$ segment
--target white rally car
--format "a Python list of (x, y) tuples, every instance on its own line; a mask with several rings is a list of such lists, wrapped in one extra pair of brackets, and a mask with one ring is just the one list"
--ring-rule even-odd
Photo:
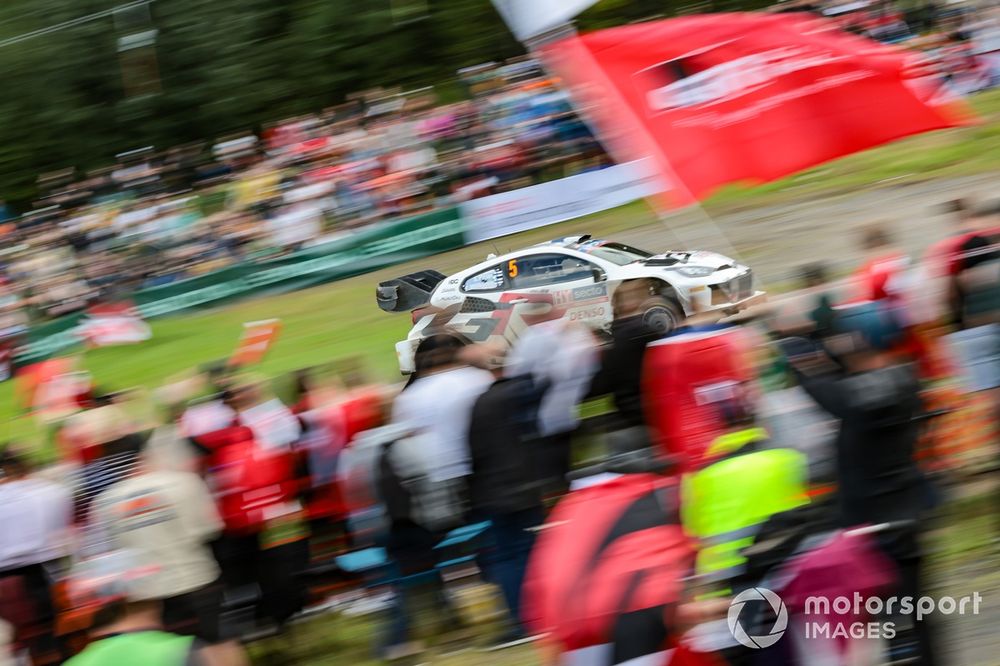
[(752, 270), (721, 254), (701, 251), (676, 251), (654, 254), (615, 242), (593, 239), (588, 235), (554, 240), (500, 256), (490, 256), (486, 261), (449, 277), (431, 269), (378, 284), (376, 297), (380, 308), (388, 312), (412, 311), (414, 325), (407, 338), (395, 345), (401, 371), (406, 375), (414, 371), (414, 352), (421, 339), (443, 330), (455, 331), (476, 342), (499, 338), (511, 344), (534, 319), (558, 307), (569, 319), (582, 321), (598, 329), (608, 329), (613, 318), (611, 295), (625, 281), (643, 280), (649, 291), (649, 299), (642, 309), (648, 324), (665, 334), (682, 323), (689, 314), (714, 310), (736, 313), (764, 295), (754, 290)]

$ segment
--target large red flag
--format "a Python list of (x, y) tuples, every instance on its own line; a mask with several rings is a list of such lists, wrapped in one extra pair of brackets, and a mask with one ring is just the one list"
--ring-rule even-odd
[(741, 181), (760, 182), (776, 179), (822, 162), (916, 133), (963, 124), (972, 117), (925, 65), (922, 55), (841, 32), (824, 20), (801, 15), (736, 13), (702, 15), (617, 27), (563, 40), (542, 47), (541, 53), (548, 65), (569, 84), (580, 105), (619, 159), (652, 158), (670, 186), (669, 198), (674, 205), (686, 205), (705, 197), (722, 184)]

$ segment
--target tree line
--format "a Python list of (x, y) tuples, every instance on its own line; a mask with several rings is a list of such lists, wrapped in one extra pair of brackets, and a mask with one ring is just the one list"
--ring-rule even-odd
[[(376, 86), (421, 87), (451, 81), (459, 68), (490, 61), (499, 61), (524, 53), (487, 0), (153, 0), (147, 7), (75, 24), (76, 19), (113, 9), (117, 0), (8, 0), (0, 5), (0, 81), (6, 94), (0, 98), (0, 192), (9, 200), (24, 203), (34, 197), (37, 174), (70, 167), (83, 171), (112, 163), (117, 152), (148, 145), (163, 148), (259, 127), (263, 123), (339, 103), (349, 94)], [(675, 12), (679, 6), (667, 0), (604, 0), (580, 17), (581, 28), (592, 29)], [(68, 22), (72, 25), (21, 41), (10, 38)]]

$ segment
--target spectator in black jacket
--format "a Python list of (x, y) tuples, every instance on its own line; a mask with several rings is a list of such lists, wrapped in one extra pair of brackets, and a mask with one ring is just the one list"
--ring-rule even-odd
[[(835, 445), (837, 461), (839, 521), (843, 527), (884, 523), (896, 524), (894, 528), (880, 534), (883, 550), (896, 561), (899, 571), (898, 596), (921, 596), (922, 555), (919, 540), (920, 519), (930, 503), (931, 489), (914, 459), (922, 407), (915, 370), (910, 364), (900, 364), (885, 349), (894, 336), (867, 313), (848, 320), (849, 315), (840, 313), (834, 326), (839, 332), (825, 340), (825, 350), (815, 346), (813, 353), (801, 353), (809, 348), (805, 345), (790, 355), (791, 366), (796, 370), (802, 387), (821, 407), (841, 421)], [(917, 663), (926, 666), (935, 662), (928, 618), (915, 622), (920, 655)], [(795, 347), (786, 341), (783, 345), (787, 351)]]
[(592, 396), (611, 394), (617, 414), (616, 426), (621, 435), (612, 437), (611, 448), (617, 448), (616, 441), (629, 442), (628, 449), (648, 445), (650, 441), (645, 429), (641, 391), (641, 376), (646, 346), (661, 336), (649, 326), (642, 315), (642, 306), (650, 299), (649, 286), (644, 280), (623, 283), (613, 294), (614, 319), (611, 325), (611, 343), (604, 348), (600, 361), (600, 366), (591, 383), (590, 392)]
[(472, 473), (469, 479), (473, 510), (491, 522), (492, 540), (486, 563), (491, 574), (501, 589), (511, 617), (511, 631), (500, 641), (500, 645), (508, 645), (526, 639), (520, 612), (521, 589), (530, 552), (534, 542), (534, 531), (544, 520), (542, 499), (544, 482), (539, 460), (540, 435), (537, 415), (544, 390), (528, 375), (504, 377), (499, 368), (494, 368), (496, 380), (477, 400), (473, 408), (469, 438)]

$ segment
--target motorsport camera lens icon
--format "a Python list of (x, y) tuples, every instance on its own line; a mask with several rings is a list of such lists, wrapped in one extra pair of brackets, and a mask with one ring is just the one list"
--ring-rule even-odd
[[(729, 629), (735, 639), (741, 644), (752, 649), (764, 649), (777, 643), (786, 631), (788, 622), (788, 614), (785, 605), (778, 594), (766, 588), (750, 588), (735, 596), (730, 605), (727, 618)], [(749, 602), (767, 601), (775, 617), (775, 621), (768, 633), (763, 635), (749, 635), (744, 625), (748, 620), (741, 621), (741, 615), (745, 605)]]

